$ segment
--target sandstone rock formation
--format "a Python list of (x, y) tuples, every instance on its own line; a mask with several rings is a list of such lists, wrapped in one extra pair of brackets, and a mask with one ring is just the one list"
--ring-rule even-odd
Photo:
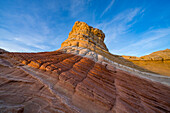
[(149, 72), (149, 71), (133, 64), (134, 63), (127, 61), (129, 60), (123, 60), (125, 59), (121, 57), (123, 56), (115, 55), (111, 54), (108, 50), (104, 42), (105, 36), (105, 34), (100, 30), (96, 28), (94, 28), (86, 24), (87, 23), (77, 21), (74, 25), (71, 32), (69, 34), (68, 38), (61, 44), (61, 48), (59, 50), (64, 52), (82, 56), (85, 57), (87, 57), (95, 61), (101, 62), (101, 61), (117, 63), (116, 65), (120, 64), (121, 66), (125, 65), (126, 66), (140, 70), (145, 72)]
[(108, 51), (108, 50), (105, 44), (104, 43), (105, 34), (100, 30), (96, 28), (94, 28), (88, 25), (84, 22), (82, 22), (76, 21), (74, 25), (71, 32), (70, 31), (68, 39), (64, 41), (61, 45), (61, 48), (71, 46), (83, 47), (89, 49), (93, 51), (97, 51), (102, 50)]
[(61, 47), (59, 50), (50, 52), (28, 53), (12, 53), (12, 52), (0, 54), (0, 112), (27, 113), (92, 113), (145, 113), (156, 112), (165, 113), (170, 112), (170, 77), (160, 75), (153, 73), (136, 65), (120, 56), (109, 53), (107, 48), (104, 43), (104, 33), (100, 30), (93, 28), (82, 22), (76, 22), (67, 40), (63, 42)]
[(166, 61), (170, 60), (170, 49), (164, 49), (166, 50), (162, 50), (151, 53), (151, 54), (139, 57), (131, 56), (121, 56), (124, 57), (125, 59), (132, 60), (136, 60), (151, 61)]
[(158, 73), (164, 75), (170, 76), (170, 71), (169, 73), (170, 67), (170, 49), (165, 49), (167, 50), (163, 50), (151, 53), (151, 54), (139, 57), (131, 56), (121, 56), (124, 58), (130, 61), (131, 62), (135, 63), (134, 64), (139, 66), (148, 70), (150, 70), (156, 73)]

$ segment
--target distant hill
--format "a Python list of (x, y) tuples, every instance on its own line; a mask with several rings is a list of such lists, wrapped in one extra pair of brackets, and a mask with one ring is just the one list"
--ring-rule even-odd
[(136, 65), (140, 67), (144, 68), (153, 72), (158, 73), (164, 75), (170, 76), (170, 71), (169, 73), (170, 67), (170, 49), (164, 49), (166, 50), (162, 50), (151, 53), (151, 54), (140, 57), (130, 56), (121, 56), (124, 58), (132, 62)]

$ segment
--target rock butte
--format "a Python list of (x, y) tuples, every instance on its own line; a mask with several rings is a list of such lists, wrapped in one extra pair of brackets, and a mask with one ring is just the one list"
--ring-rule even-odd
[[(159, 62), (158, 64), (164, 63), (169, 61), (169, 49), (150, 54), (150, 55), (141, 57), (123, 56), (114, 55), (109, 52), (104, 42), (105, 35), (101, 30), (88, 26), (86, 23), (77, 21), (69, 35), (68, 39), (62, 43), (60, 50), (50, 52), (28, 53), (15, 53), (2, 50), (0, 52), (0, 112), (25, 113), (39, 113), (37, 112), (46, 113), (96, 113), (145, 113), (143, 112), (150, 113), (165, 113), (170, 112), (170, 77), (157, 74), (153, 72), (145, 65), (141, 66), (139, 62)], [(168, 68), (169, 70), (169, 63)]]
[(70, 31), (68, 39), (64, 41), (61, 45), (61, 49), (62, 48), (70, 46), (83, 47), (89, 49), (93, 51), (108, 51), (108, 50), (105, 44), (104, 43), (105, 34), (100, 30), (96, 28), (94, 28), (86, 24), (87, 23), (77, 21), (74, 25), (71, 32)]

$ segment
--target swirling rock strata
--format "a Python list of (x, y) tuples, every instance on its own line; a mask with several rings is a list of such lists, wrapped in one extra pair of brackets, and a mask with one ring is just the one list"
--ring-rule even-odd
[[(27, 113), (39, 113), (37, 112), (46, 113), (117, 113), (149, 113), (156, 112), (165, 113), (170, 112), (170, 79), (169, 77), (140, 71), (128, 66), (129, 61), (126, 60), (119, 56), (113, 55), (113, 60), (109, 59), (98, 52), (86, 46), (79, 46), (80, 42), (77, 46), (71, 46), (66, 43), (58, 50), (51, 52), (27, 53), (15, 53), (9, 52), (0, 54), (0, 112)], [(77, 22), (70, 35), (71, 37), (74, 32), (83, 35), (78, 31), (80, 26), (87, 31), (81, 33), (87, 32), (87, 35), (94, 38), (99, 37), (98, 41), (101, 43), (102, 47), (94, 44), (94, 48), (100, 48), (100, 50), (109, 57), (107, 49), (103, 44), (104, 34), (100, 31), (88, 26), (83, 23)]]
[[(118, 113), (123, 112), (134, 112), (138, 113), (149, 112), (169, 112), (170, 110), (169, 106), (170, 94), (170, 87), (164, 84), (134, 75), (134, 74), (123, 71), (106, 62), (101, 63), (95, 62), (88, 58), (66, 53), (62, 53), (61, 51), (54, 51), (56, 52), (32, 53), (7, 53), (6, 56), (10, 56), (2, 61), (9, 65), (5, 66), (2, 62), (1, 69), (1, 76), (0, 80), (2, 81), (0, 86), (1, 96), (0, 98), (1, 102), (1, 106), (0, 111), (13, 111), (20, 112), (18, 111), (28, 112), (30, 108), (34, 112), (48, 112), (82, 112), (86, 113), (87, 112), (92, 113), (99, 112), (97, 113), (116, 112)], [(22, 65), (22, 63), (26, 64), (28, 65)], [(4, 61), (9, 58), (11, 59)]]

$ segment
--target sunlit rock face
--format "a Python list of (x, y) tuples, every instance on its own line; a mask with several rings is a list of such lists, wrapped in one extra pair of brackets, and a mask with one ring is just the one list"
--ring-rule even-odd
[(96, 28), (94, 28), (88, 25), (84, 22), (80, 22), (78, 20), (74, 25), (71, 32), (69, 34), (68, 39), (64, 41), (61, 45), (61, 48), (71, 46), (83, 47), (89, 49), (93, 51), (101, 50), (105, 50), (108, 51), (108, 50), (105, 44), (104, 43), (105, 34), (100, 30)]
[(131, 62), (135, 63), (134, 64), (146, 69), (149, 70), (153, 71), (153, 72), (168, 76), (170, 76), (170, 71), (169, 73), (170, 67), (170, 49), (166, 49), (164, 50), (158, 51), (151, 53), (151, 54), (139, 57), (131, 56), (121, 56), (124, 58), (130, 61)]
[(166, 61), (170, 60), (170, 49), (166, 49), (164, 50), (158, 51), (151, 53), (151, 54), (139, 57), (131, 56), (122, 56), (126, 59), (131, 60), (136, 60), (151, 61)]
[(70, 32), (68, 37), (61, 45), (61, 46), (60, 50), (65, 51), (67, 53), (77, 54), (79, 55), (93, 58), (95, 61), (102, 60), (106, 60), (103, 58), (107, 57), (106, 58), (110, 57), (110, 55), (106, 46), (104, 42), (105, 36), (105, 34), (100, 30), (96, 28), (94, 28), (90, 26), (84, 22), (82, 22), (76, 21), (73, 27), (71, 32)]
[(170, 112), (170, 79), (169, 77), (156, 74), (137, 66), (120, 56), (109, 53), (104, 43), (104, 33), (100, 30), (93, 28), (82, 22), (76, 22), (67, 40), (63, 42), (61, 48), (58, 50), (50, 52), (28, 53), (20, 53), (4, 52), (0, 54), (0, 112), (25, 113), (98, 113), (166, 113)]

